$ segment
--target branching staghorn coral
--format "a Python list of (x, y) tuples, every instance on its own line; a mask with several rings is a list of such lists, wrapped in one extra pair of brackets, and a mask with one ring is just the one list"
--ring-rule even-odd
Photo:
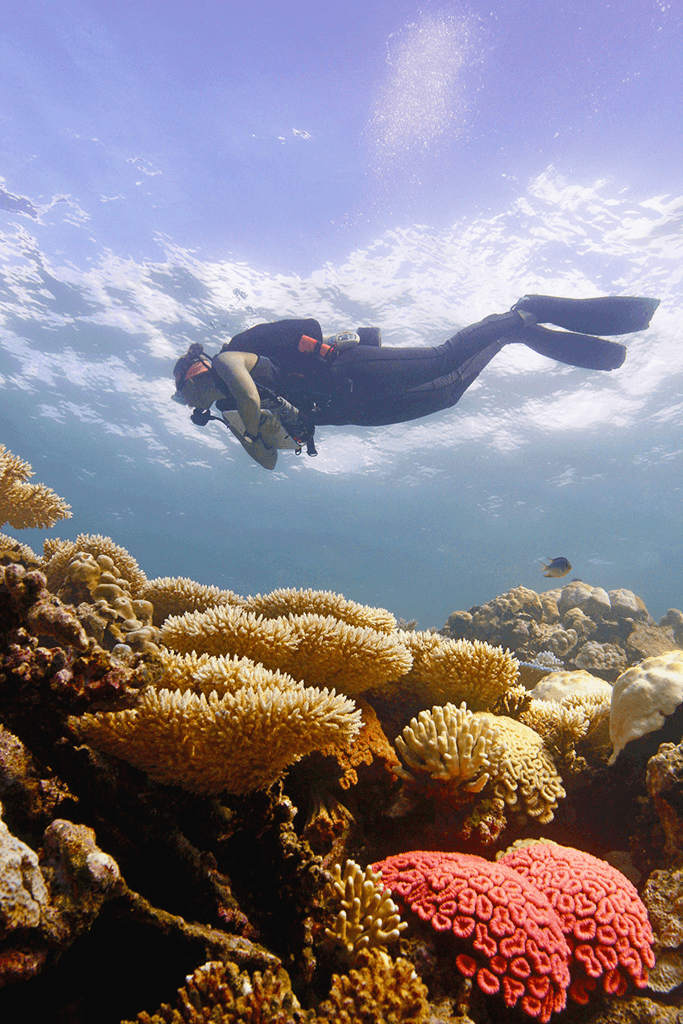
[(313, 614), (267, 619), (238, 607), (221, 606), (204, 611), (169, 617), (161, 630), (161, 643), (180, 653), (246, 656), (272, 670), (279, 669), (307, 682), (320, 685), (331, 684), (348, 695), (355, 695), (373, 686), (403, 676), (411, 664), (411, 655), (396, 635), (378, 632), (369, 628), (354, 627), (331, 616), (323, 617)]
[[(448, 781), (454, 790), (460, 787), (468, 793), (479, 793), (489, 780), (493, 762), (499, 761), (504, 751), (498, 742), (499, 734), (492, 721), (486, 718), (476, 718), (464, 703), (458, 708), (451, 704), (433, 707), (431, 711), (423, 711), (404, 728), (403, 735), (396, 738), (396, 746), (409, 769), (415, 772), (428, 772), (433, 780)], [(414, 781), (414, 775), (398, 766), (394, 771), (406, 780)]]
[(437, 634), (403, 630), (399, 636), (414, 658), (412, 668), (400, 682), (402, 688), (418, 684), (423, 702), (431, 704), (460, 703), (463, 699), (471, 710), (489, 710), (498, 698), (518, 680), (518, 662), (509, 652), (482, 641), (448, 640)]
[(31, 465), (11, 452), (0, 443), (0, 526), (7, 524), (16, 529), (52, 527), (56, 521), (71, 517), (70, 506), (50, 488), (42, 484), (31, 484), (26, 481), (34, 474)]
[(154, 606), (154, 624), (159, 627), (170, 615), (181, 615), (187, 612), (202, 611), (218, 605), (234, 605), (245, 606), (245, 599), (234, 593), (215, 586), (200, 584), (187, 577), (160, 577), (146, 582), (139, 592), (139, 598), (150, 601)]
[(394, 615), (385, 609), (363, 605), (330, 591), (320, 591), (309, 589), (282, 588), (264, 595), (258, 595), (247, 598), (246, 605), (248, 610), (268, 618), (311, 613), (325, 617), (330, 615), (353, 626), (366, 627), (382, 632), (393, 633), (396, 629), (396, 620)]
[(374, 873), (369, 865), (364, 872), (359, 865), (352, 860), (347, 860), (343, 873), (339, 864), (334, 865), (332, 887), (342, 908), (336, 916), (334, 927), (325, 929), (326, 936), (351, 954), (365, 948), (384, 946), (397, 940), (408, 924), (401, 922), (398, 907), (391, 898), (391, 891), (382, 885), (380, 873)]
[(147, 688), (135, 709), (71, 718), (70, 723), (79, 737), (97, 748), (124, 759), (148, 773), (156, 782), (179, 786), (197, 793), (229, 792), (238, 795), (269, 788), (287, 768), (308, 753), (334, 742), (346, 746), (361, 728), (361, 717), (352, 701), (332, 692), (295, 684), (286, 688), (255, 685), (218, 697), (215, 692), (208, 695)]

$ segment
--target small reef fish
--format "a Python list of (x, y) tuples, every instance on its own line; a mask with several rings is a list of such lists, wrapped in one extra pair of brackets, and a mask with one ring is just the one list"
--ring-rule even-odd
[(549, 558), (549, 564), (543, 564), (543, 575), (547, 577), (559, 578), (565, 576), (572, 568), (572, 566), (566, 557), (558, 557), (551, 560)]

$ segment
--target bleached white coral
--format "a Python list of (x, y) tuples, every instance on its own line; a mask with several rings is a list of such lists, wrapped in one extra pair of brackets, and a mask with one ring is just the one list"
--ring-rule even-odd
[(400, 918), (397, 905), (392, 901), (390, 891), (381, 884), (381, 873), (374, 873), (369, 865), (364, 871), (352, 860), (347, 860), (343, 873), (338, 864), (334, 866), (332, 885), (342, 907), (335, 920), (334, 928), (325, 930), (327, 937), (345, 948), (350, 954), (364, 948), (384, 946), (397, 940), (400, 934), (407, 926)]
[[(479, 793), (490, 779), (491, 756), (499, 757), (502, 752), (498, 743), (499, 733), (489, 718), (476, 718), (463, 701), (459, 708), (452, 704), (433, 707), (431, 711), (423, 711), (403, 729), (403, 735), (396, 738), (396, 746), (407, 766), (415, 772), (428, 772), (432, 779), (451, 782), (455, 788), (460, 786), (468, 792)], [(408, 771), (397, 767), (397, 772), (407, 779), (414, 778)]]

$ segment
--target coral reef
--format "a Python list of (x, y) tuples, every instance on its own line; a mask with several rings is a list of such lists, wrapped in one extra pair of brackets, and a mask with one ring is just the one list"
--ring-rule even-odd
[[(454, 613), (444, 633), (420, 632), (382, 608), (366, 607), (329, 591), (284, 589), (250, 598), (185, 578), (148, 579), (134, 556), (109, 538), (81, 533), (75, 540), (48, 539), (41, 558), (19, 541), (0, 539), (0, 1018), (51, 1019), (80, 1023), (239, 1021), (322, 1024), (411, 1022), (489, 1024), (495, 1020), (547, 1019), (573, 997), (565, 1019), (586, 1023), (667, 1019), (683, 976), (679, 875), (683, 861), (683, 712), (663, 710), (682, 655), (683, 613), (673, 609), (656, 625), (634, 593), (575, 582), (542, 594), (520, 587), (466, 613)], [(644, 905), (653, 919), (655, 960), (647, 998), (629, 998), (626, 986), (642, 987), (651, 957)], [(626, 739), (615, 762), (608, 767), (608, 716), (615, 680), (613, 715)], [(635, 700), (620, 707), (622, 670), (636, 675)], [(514, 843), (510, 863), (494, 863), (504, 829)], [(604, 861), (622, 867), (643, 888), (643, 905), (628, 882)], [(670, 651), (664, 671), (641, 662)], [(628, 735), (632, 722), (654, 722), (653, 731)], [(399, 920), (399, 899), (407, 906), (408, 928)], [(581, 851), (538, 842), (541, 835)], [(402, 763), (387, 738), (396, 736)]]

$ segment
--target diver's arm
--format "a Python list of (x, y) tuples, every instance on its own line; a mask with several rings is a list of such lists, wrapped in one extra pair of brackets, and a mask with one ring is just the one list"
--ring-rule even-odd
[(213, 367), (225, 383), (236, 402), (238, 411), (248, 434), (254, 436), (258, 435), (261, 409), (259, 393), (250, 373), (258, 361), (258, 355), (249, 352), (225, 351), (216, 356), (213, 361)]

